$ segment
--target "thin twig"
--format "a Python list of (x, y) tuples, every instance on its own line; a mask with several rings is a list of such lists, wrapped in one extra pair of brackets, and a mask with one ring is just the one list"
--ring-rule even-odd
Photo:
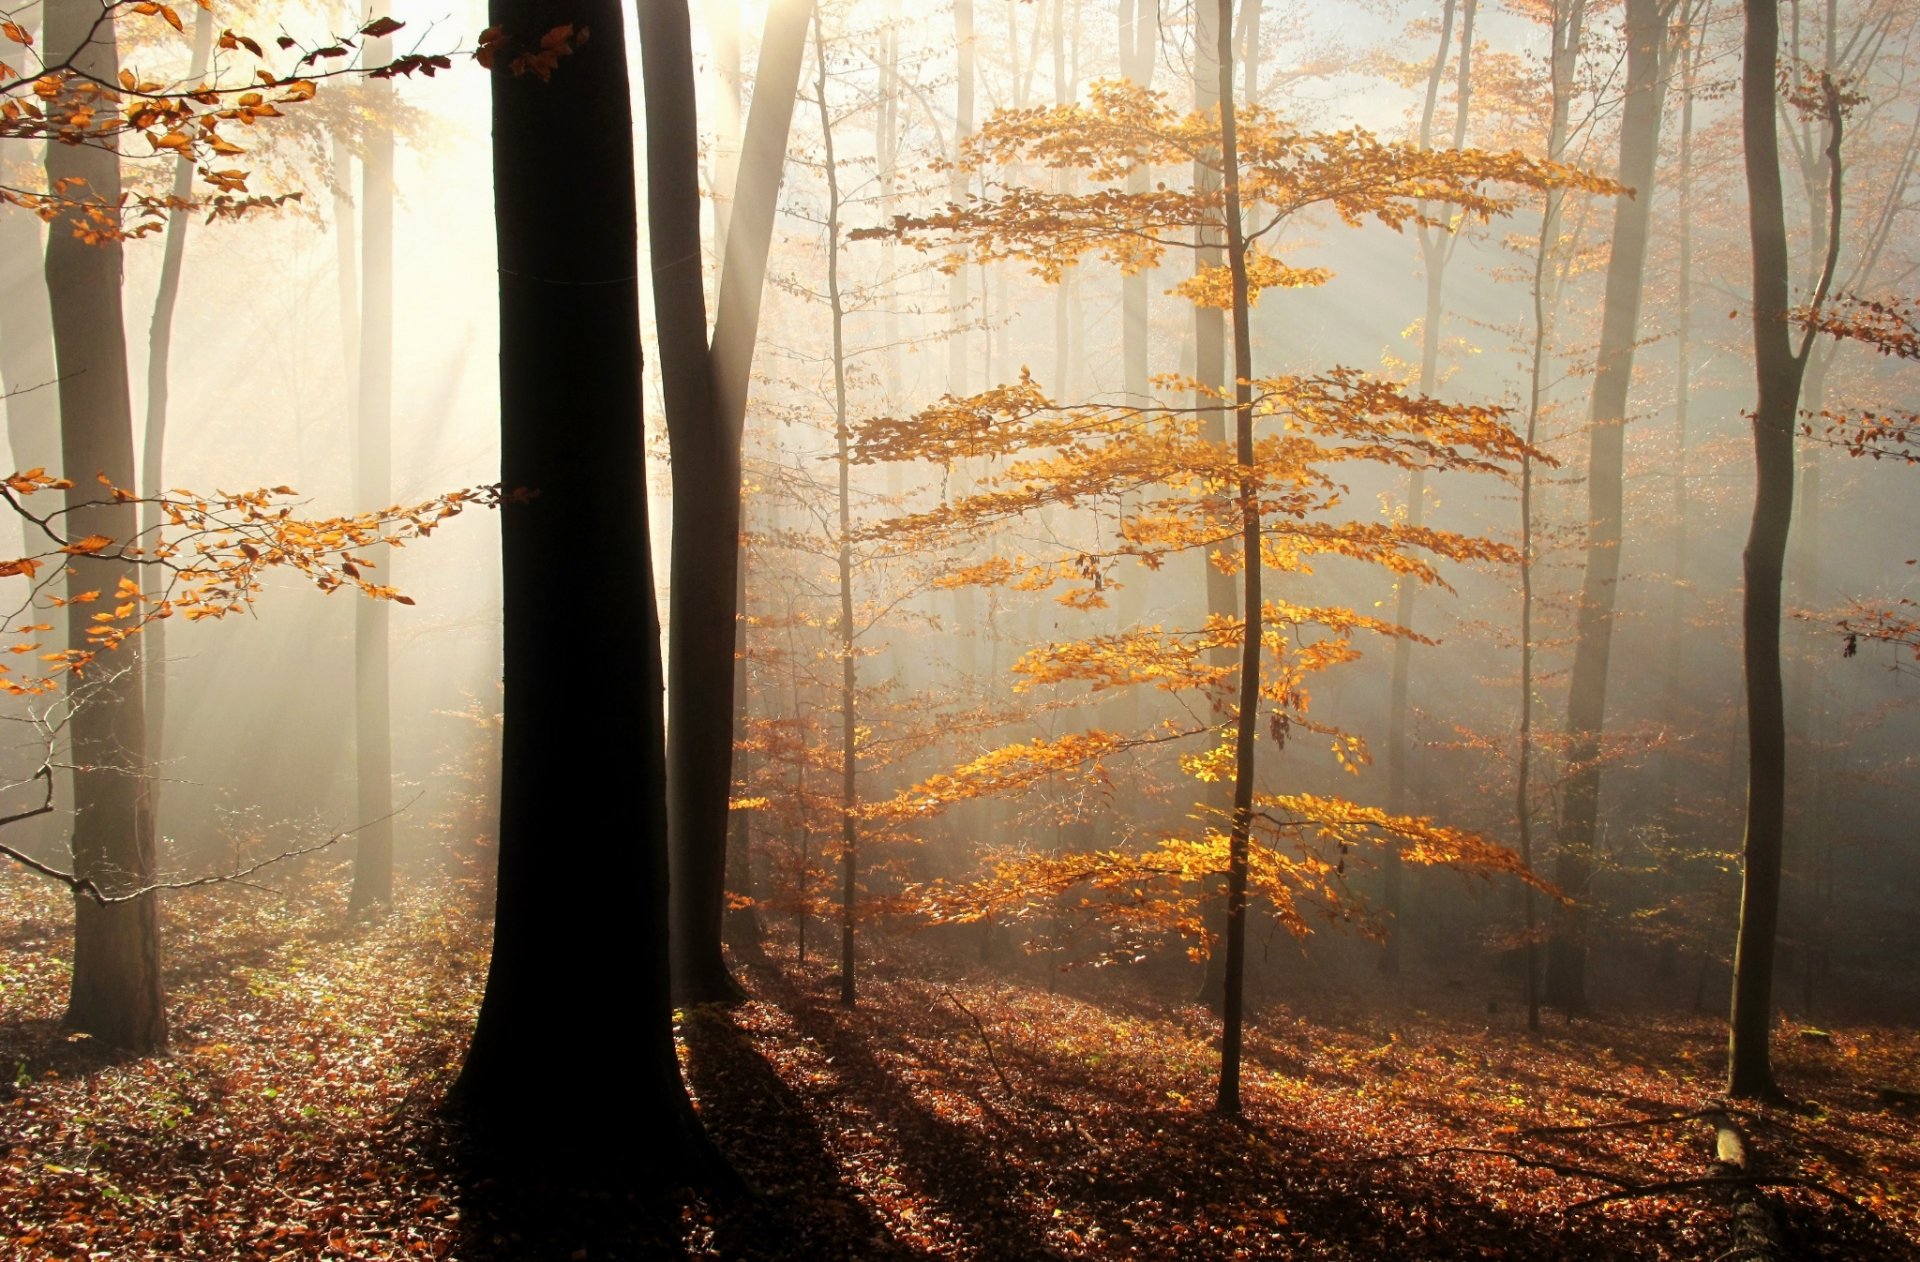
[[(93, 879), (56, 869), (1, 843), (0, 854), (67, 886), (74, 894), (88, 898), (102, 906), (130, 902), (156, 892), (186, 890), (217, 884), (242, 884), (286, 897), (278, 891), (246, 881), (248, 877), (278, 863), (318, 852), (379, 823), (392, 819), (412, 807), (424, 793), (424, 789), (404, 804), (385, 814), (336, 833), (316, 843), (287, 850), (234, 871), (211, 874), (186, 880), (154, 882), (126, 892), (108, 895)], [(50, 808), (45, 807), (26, 813), (28, 817)]]

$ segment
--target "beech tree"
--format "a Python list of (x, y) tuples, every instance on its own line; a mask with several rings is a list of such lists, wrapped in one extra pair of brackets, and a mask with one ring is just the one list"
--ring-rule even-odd
[[(663, 683), (645, 493), (632, 123), (619, 8), (606, 0), (560, 6), (545, 0), (497, 0), (490, 12), (495, 210), (500, 276), (502, 477), (525, 494), (502, 519), (505, 663), (498, 882), (493, 953), (479, 1015), (451, 1102), (508, 1156), (531, 1164), (563, 1151), (591, 1171), (636, 1170), (665, 1181), (700, 1176), (713, 1159), (682, 1083), (673, 1043), (668, 955)], [(551, 565), (587, 537), (606, 572), (629, 577), (610, 586), (593, 618), (550, 596)], [(595, 691), (610, 721), (590, 741), (559, 740), (577, 719), (574, 671), (579, 661), (594, 662)], [(538, 1092), (527, 1090), (526, 1067), (551, 1057), (553, 1029), (575, 1030), (566, 1069)], [(573, 173), (579, 197), (554, 198), (546, 178), (556, 169)], [(575, 861), (557, 864), (549, 842), (564, 837)]]
[[(1183, 411), (1058, 407), (1029, 380), (935, 408), (911, 426), (870, 425), (868, 442), (908, 457), (946, 461), (961, 451), (1021, 456), (974, 495), (901, 521), (894, 530), (925, 531), (1006, 518), (1049, 504), (1085, 506), (1127, 490), (1148, 496), (1139, 514), (1119, 526), (1119, 543), (1068, 558), (998, 559), (971, 568), (975, 582), (1073, 583), (1063, 600), (1086, 607), (1104, 606), (1105, 566), (1124, 555), (1158, 562), (1175, 551), (1213, 554), (1215, 568), (1240, 576), (1245, 617), (1209, 615), (1205, 629), (1176, 636), (1155, 628), (1036, 651), (1016, 668), (1031, 680), (1071, 679), (1098, 687), (1149, 682), (1209, 690), (1227, 721), (1147, 738), (1212, 735), (1218, 746), (1187, 761), (1190, 775), (1233, 785), (1230, 814), (1211, 814), (1202, 840), (1185, 840), (1185, 869), (1225, 878), (1221, 1109), (1237, 1112), (1245, 921), (1255, 826), (1352, 842), (1344, 826), (1385, 835), (1435, 836), (1420, 822), (1364, 812), (1348, 803), (1257, 792), (1255, 748), (1259, 709), (1270, 702), (1275, 744), (1307, 719), (1304, 675), (1348, 656), (1353, 631), (1408, 634), (1391, 623), (1265, 596), (1262, 570), (1309, 571), (1314, 557), (1332, 554), (1379, 564), (1412, 580), (1439, 578), (1422, 552), (1457, 558), (1505, 554), (1488, 542), (1412, 525), (1363, 523), (1328, 516), (1339, 493), (1322, 465), (1349, 460), (1487, 470), (1518, 457), (1522, 446), (1493, 411), (1423, 398), (1347, 370), (1282, 377), (1256, 375), (1247, 316), (1260, 290), (1324, 284), (1326, 270), (1290, 266), (1253, 243), (1302, 210), (1326, 205), (1347, 222), (1433, 223), (1426, 203), (1450, 203), (1469, 216), (1491, 217), (1510, 208), (1500, 185), (1611, 187), (1567, 168), (1514, 155), (1386, 144), (1363, 132), (1299, 133), (1263, 107), (1234, 105), (1231, 8), (1219, 12), (1219, 114), (1178, 115), (1160, 96), (1123, 83), (1096, 83), (1086, 104), (997, 114), (968, 145), (974, 164), (1076, 166), (1100, 187), (1056, 194), (1009, 182), (999, 194), (929, 216), (896, 218), (892, 230), (924, 249), (964, 240), (976, 259), (1022, 258), (1046, 281), (1091, 255), (1130, 271), (1150, 266), (1175, 243), (1206, 251), (1218, 232), (1227, 264), (1203, 267), (1179, 289), (1193, 303), (1231, 314), (1235, 352), (1233, 392), (1189, 380), (1205, 405), (1230, 402), (1237, 420), (1231, 450)], [(922, 790), (930, 803), (1097, 762), (1130, 742), (1097, 730), (1074, 739), (1009, 746)], [(1219, 181), (1129, 194), (1124, 181), (1138, 164), (1207, 163)], [(1434, 843), (1419, 851), (1426, 861), (1469, 861), (1462, 849)], [(1518, 871), (1518, 862), (1487, 846), (1470, 860)], [(1286, 905), (1288, 874), (1261, 887)], [(1241, 207), (1258, 203), (1265, 222), (1249, 230)], [(1343, 733), (1331, 733), (1342, 758), (1358, 747)], [(1324, 642), (1299, 639), (1299, 627), (1324, 627)], [(1256, 434), (1256, 417), (1277, 424), (1277, 432)]]
[(739, 613), (740, 451), (768, 252), (812, 0), (776, 0), (770, 10), (727, 228), (713, 332), (708, 342), (698, 190), (698, 147), (689, 22), (681, 6), (654, 4), (641, 8), (644, 78), (649, 121), (649, 235), (655, 267), (655, 306), (674, 482), (668, 708), (676, 987), (684, 1002), (734, 1001), (743, 995), (722, 959), (727, 836), (735, 714), (735, 624)]
[(1743, 559), (1743, 655), (1748, 717), (1748, 795), (1739, 925), (1735, 949), (1727, 1082), (1729, 1094), (1750, 1099), (1776, 1096), (1769, 1045), (1785, 824), (1786, 736), (1780, 645), (1783, 570), (1793, 511), (1795, 438), (1800, 391), (1820, 312), (1836, 269), (1841, 229), (1843, 98), (1839, 87), (1822, 75), (1819, 100), (1828, 114), (1829, 208), (1823, 266), (1808, 301), (1809, 319), (1796, 342), (1776, 112), (1780, 36), (1778, 0), (1750, 0), (1746, 7), (1741, 85), (1741, 118), (1752, 255), (1752, 337), (1758, 397), (1751, 419), (1757, 480), (1750, 529)]
[(1616, 178), (1626, 190), (1615, 197), (1601, 330), (1590, 402), (1586, 480), (1588, 494), (1586, 562), (1579, 601), (1567, 720), (1569, 769), (1564, 787), (1554, 874), (1556, 882), (1575, 899), (1559, 909), (1547, 956), (1546, 1001), (1574, 1011), (1586, 1008), (1582, 901), (1589, 893), (1601, 778), (1600, 736), (1604, 722), (1616, 591), (1623, 547), (1624, 444), (1654, 191), (1653, 184), (1664, 99), (1666, 24), (1674, 0), (1630, 0), (1624, 13), (1627, 67)]

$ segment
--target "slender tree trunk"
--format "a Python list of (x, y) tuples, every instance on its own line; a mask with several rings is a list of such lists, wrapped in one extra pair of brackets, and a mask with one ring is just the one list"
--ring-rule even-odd
[[(499, 279), (503, 483), (535, 493), (503, 509), (504, 699), (498, 891), (493, 955), (476, 1028), (452, 1101), (511, 1159), (552, 1171), (557, 1153), (584, 1178), (637, 1176), (664, 1184), (702, 1180), (719, 1168), (686, 1096), (674, 1048), (668, 962), (663, 684), (646, 511), (632, 126), (625, 49), (620, 38), (593, 38), (549, 81), (494, 72), (492, 122)], [(587, 0), (562, 12), (542, 0), (493, 0), (489, 20), (508, 32), (548, 31), (563, 17), (598, 32), (619, 32), (622, 16), (612, 0)], [(604, 572), (632, 576), (599, 592), (593, 617), (553, 595), (555, 558), (575, 555), (586, 538)], [(577, 727), (580, 663), (591, 663), (595, 700), (608, 719), (588, 742), (562, 738)], [(666, 45), (657, 26), (646, 49), (649, 61), (691, 57), (686, 39)], [(553, 196), (553, 171), (572, 172), (572, 197)], [(607, 827), (637, 810), (635, 833)], [(529, 1066), (551, 1068), (530, 1091)]]
[[(1522, 457), (1520, 578), (1522, 591), (1520, 696), (1515, 802), (1520, 859), (1531, 869), (1534, 863), (1532, 781), (1534, 677), (1535, 529), (1537, 495), (1532, 457)], [(1546, 192), (1531, 277), (1533, 335), (1525, 437), (1529, 448), (1535, 447), (1546, 395), (1545, 376), (1554, 302), (1548, 300), (1548, 276), (1557, 245), (1565, 193), (1551, 188)], [(1567, 144), (1574, 69), (1582, 35), (1584, 0), (1575, 0), (1565, 8), (1556, 0), (1551, 15), (1551, 101), (1547, 145), (1548, 158), (1558, 161), (1563, 155)], [(1536, 897), (1532, 887), (1522, 888), (1524, 927), (1524, 990), (1529, 1030), (1539, 1030), (1540, 982)]]
[[(1217, 307), (1195, 306), (1193, 320), (1195, 355), (1194, 379), (1202, 387), (1194, 394), (1194, 406), (1200, 413), (1202, 439), (1224, 452), (1229, 440), (1228, 409), (1222, 401), (1227, 392), (1227, 312)], [(1232, 13), (1207, 0), (1198, 0), (1194, 7), (1196, 26), (1193, 63), (1194, 110), (1206, 114), (1222, 109), (1221, 48), (1230, 50), (1225, 63), (1231, 70)], [(1201, 550), (1208, 616), (1232, 622), (1240, 615), (1233, 576), (1211, 563), (1212, 548)], [(1223, 1011), (1227, 969), (1223, 950), (1209, 951), (1198, 999), (1216, 1011)], [(1196, 270), (1212, 270), (1228, 265), (1221, 228), (1215, 224), (1196, 227)], [(1220, 779), (1207, 785), (1206, 826), (1212, 830), (1231, 829), (1232, 786)], [(1193, 164), (1195, 196), (1204, 199), (1222, 188), (1218, 155), (1209, 155)], [(1233, 649), (1224, 647), (1211, 653), (1213, 665), (1229, 669), (1236, 663)], [(1215, 879), (1213, 897), (1225, 900), (1224, 880)], [(1223, 900), (1220, 915), (1227, 910)]]
[(727, 969), (722, 951), (728, 810), (731, 793), (739, 550), (741, 442), (766, 263), (811, 0), (778, 0), (769, 10), (729, 224), (711, 347), (707, 343), (697, 171), (698, 143), (691, 64), (676, 56), (658, 62), (645, 51), (647, 29), (675, 42), (685, 41), (686, 16), (676, 6), (646, 5), (641, 12), (649, 123), (649, 230), (655, 278), (654, 295), (673, 476), (668, 693), (669, 773), (675, 982), (682, 1002), (733, 1002), (744, 995)]
[(713, 72), (708, 82), (714, 146), (710, 179), (712, 190), (715, 253), (724, 260), (731, 211), (740, 157), (742, 105), (742, 74), (739, 36), (740, 0), (702, 0)]
[(831, 319), (831, 346), (834, 380), (834, 415), (837, 479), (838, 654), (841, 661), (841, 769), (839, 813), (841, 817), (840, 1001), (851, 1008), (857, 1000), (855, 935), (858, 877), (857, 667), (852, 588), (853, 570), (850, 499), (850, 429), (844, 335), (845, 313), (839, 278), (840, 221), (841, 201), (828, 90), (829, 81), (825, 46), (817, 10), (814, 17), (815, 59), (818, 70), (816, 85), (823, 147), (823, 163), (828, 193), (826, 285)]
[[(162, 260), (149, 336), (146, 409), (141, 466), (141, 531), (146, 548), (160, 542), (164, 521), (157, 500), (165, 489), (164, 461), (173, 319), (178, 297), (189, 214), (178, 205), (167, 214)], [(164, 761), (167, 670), (165, 657), (166, 619), (149, 623), (140, 636), (144, 663), (148, 758), (157, 766)], [(206, 74), (212, 46), (213, 24), (211, 11), (200, 7), (195, 13), (194, 44), (187, 82), (198, 83)], [(183, 157), (175, 161), (171, 191), (174, 202), (184, 203), (192, 191), (193, 161)], [(158, 821), (159, 781), (149, 786), (149, 806)]]
[[(32, 211), (8, 204), (0, 207), (0, 394), (4, 394), (7, 437), (12, 456), (11, 470), (41, 469), (62, 473), (59, 399), (45, 271), (46, 227)], [(20, 831), (15, 840), (38, 845), (50, 853), (64, 844), (70, 776), (55, 777), (58, 811), (15, 824)], [(44, 162), (44, 144), (14, 139), (8, 147), (15, 162), (38, 164)], [(14, 18), (37, 42), (41, 37), (38, 7), (18, 10)], [(68, 589), (63, 578), (55, 576), (44, 591), (49, 596), (65, 597)]]
[[(368, 80), (370, 123), (366, 129), (361, 204), (361, 314), (354, 500), (358, 512), (373, 511), (391, 504), (392, 386), (393, 369), (394, 137), (390, 121), (394, 90), (390, 80)], [(393, 894), (392, 753), (390, 703), (390, 601), (360, 600), (355, 604), (355, 695), (357, 842), (349, 913), (356, 916), (391, 905)], [(391, 37), (369, 41), (365, 53), (370, 64), (384, 64), (392, 59)]]
[[(135, 505), (111, 501), (96, 474), (122, 489), (136, 486), (132, 411), (122, 307), (122, 245), (115, 239), (90, 244), (76, 234), (84, 216), (69, 210), (52, 220), (45, 260), (61, 420), (61, 466), (75, 484), (66, 494), (66, 528), (78, 537), (95, 533), (126, 543), (139, 529)], [(111, 895), (141, 889), (155, 880), (155, 838), (149, 804), (142, 663), (137, 652), (105, 653), (70, 679), (72, 757), (75, 767), (73, 871)], [(105, 905), (77, 894), (74, 957), (67, 1021), (74, 1028), (118, 1048), (145, 1054), (165, 1048), (167, 1029), (160, 964), (158, 895)], [(45, 45), (50, 62), (70, 56), (75, 70), (99, 82), (115, 82), (119, 63), (114, 31), (90, 0), (54, 0), (46, 6)], [(122, 192), (118, 152), (108, 142), (89, 146), (48, 145), (46, 156), (47, 185), (95, 206), (117, 207)], [(140, 568), (124, 560), (77, 556), (71, 560), (73, 592), (96, 590), (111, 599), (121, 583), (140, 584)], [(92, 653), (90, 605), (68, 606), (68, 652)]]
[(1234, 102), (1232, 33), (1232, 0), (1218, 0), (1217, 64), (1222, 143), (1220, 159), (1224, 181), (1226, 250), (1231, 275), (1236, 457), (1239, 467), (1238, 501), (1242, 526), (1241, 557), (1245, 620), (1239, 666), (1238, 700), (1235, 727), (1235, 767), (1228, 855), (1222, 1053), (1217, 1109), (1229, 1115), (1239, 1114), (1249, 865), (1262, 642), (1262, 572), (1259, 479), (1255, 465), (1252, 382), (1253, 372), (1245, 237), (1242, 220)]
[[(1685, 642), (1683, 614), (1689, 565), (1689, 519), (1691, 498), (1688, 493), (1690, 399), (1692, 379), (1693, 235), (1692, 217), (1693, 143), (1695, 92), (1704, 39), (1697, 27), (1695, 0), (1687, 0), (1679, 24), (1689, 43), (1680, 51), (1681, 63), (1676, 223), (1678, 250), (1676, 286), (1674, 441), (1670, 491), (1673, 537), (1670, 592), (1665, 617), (1666, 658), (1663, 709), (1669, 728), (1679, 728)], [(1680, 826), (1679, 795), (1680, 758), (1678, 749), (1670, 746), (1662, 760), (1668, 833), (1676, 834)]]
[[(1748, 717), (1748, 799), (1739, 926), (1736, 940), (1729, 1048), (1728, 1093), (1751, 1099), (1776, 1095), (1769, 1045), (1783, 852), (1787, 753), (1780, 653), (1782, 580), (1794, 499), (1794, 427), (1811, 335), (1810, 328), (1796, 350), (1792, 339), (1788, 290), (1790, 270), (1775, 111), (1779, 32), (1778, 0), (1747, 0), (1742, 73), (1742, 130), (1752, 249), (1754, 357), (1758, 396), (1752, 422), (1756, 464), (1755, 502), (1743, 564), (1743, 650)], [(1840, 236), (1842, 119), (1831, 83), (1823, 83), (1828, 100), (1830, 170), (1828, 235), (1825, 262), (1811, 302), (1817, 310), (1831, 284)]]
[(1662, 107), (1661, 60), (1666, 30), (1659, 0), (1628, 0), (1625, 19), (1628, 49), (1627, 87), (1620, 137), (1618, 180), (1634, 191), (1616, 198), (1599, 347), (1589, 421), (1587, 557), (1577, 619), (1567, 721), (1569, 772), (1563, 791), (1555, 867), (1555, 883), (1577, 901), (1559, 906), (1548, 951), (1547, 1001), (1571, 1012), (1587, 1008), (1585, 900), (1591, 896), (1601, 776), (1600, 743), (1604, 723), (1612, 629), (1623, 540), (1624, 437), (1642, 293)]
[[(1386, 762), (1389, 812), (1405, 814), (1410, 755), (1408, 732), (1412, 641), (1399, 637), (1392, 648)], [(1452, 236), (1422, 225), (1417, 232), (1425, 274), (1425, 297), (1418, 390), (1430, 396), (1437, 387), (1445, 271), (1452, 254)], [(1384, 856), (1384, 906), (1392, 925), (1379, 963), (1382, 971), (1393, 975), (1399, 971), (1404, 930), (1403, 874), (1398, 845), (1390, 843)], [(1430, 66), (1419, 134), (1420, 147), (1431, 150), (1440, 88), (1451, 55), (1457, 0), (1444, 0), (1438, 49)], [(1461, 47), (1453, 147), (1463, 145), (1470, 101), (1470, 65), (1476, 0), (1465, 0), (1461, 21)], [(1425, 503), (1425, 471), (1417, 467), (1410, 472), (1407, 495), (1407, 524), (1417, 527), (1423, 523)], [(1409, 628), (1413, 625), (1418, 584), (1404, 578), (1395, 584), (1395, 623)]]
[[(1121, 281), (1123, 388), (1127, 408), (1144, 409), (1152, 405), (1150, 378), (1150, 276), (1144, 271), (1124, 275)], [(1159, 0), (1120, 0), (1119, 35), (1123, 77), (1144, 88), (1150, 88), (1155, 68), (1159, 22)], [(1115, 603), (1116, 619), (1123, 630), (1141, 623), (1148, 609), (1153, 570), (1145, 565), (1134, 565), (1125, 576)], [(1105, 708), (1106, 721), (1123, 731), (1138, 728), (1141, 718), (1141, 688), (1123, 688)], [(1143, 168), (1128, 172), (1126, 188), (1130, 196), (1144, 194), (1150, 186), (1150, 173)], [(1138, 507), (1138, 497), (1124, 497), (1118, 509), (1122, 524)]]

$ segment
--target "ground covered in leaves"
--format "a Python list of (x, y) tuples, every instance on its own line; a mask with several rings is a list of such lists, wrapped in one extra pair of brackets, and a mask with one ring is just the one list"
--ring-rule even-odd
[[(277, 906), (244, 889), (175, 897), (167, 911), (174, 1048), (168, 1056), (126, 1061), (60, 1028), (68, 945), (64, 896), (14, 873), (0, 893), (0, 1257), (49, 1258), (1712, 1258), (1728, 1249), (1727, 1188), (1712, 1183), (1711, 1128), (1695, 1114), (1711, 1102), (1724, 1036), (1711, 1019), (1639, 1013), (1559, 1024), (1531, 1037), (1469, 988), (1422, 993), (1416, 979), (1339, 998), (1325, 990), (1262, 1005), (1249, 1037), (1245, 1120), (1211, 1114), (1216, 1026), (1203, 1010), (1171, 1003), (1138, 978), (1068, 977), (1060, 989), (943, 963), (914, 941), (896, 941), (849, 1012), (823, 966), (796, 966), (785, 943), (738, 961), (754, 998), (734, 1011), (695, 1010), (681, 1021), (687, 1075), (705, 1119), (751, 1190), (745, 1195), (631, 1193), (510, 1186), (474, 1171), (437, 1104), (456, 1070), (484, 971), (487, 924), (471, 898), (410, 900), (384, 925), (342, 927), (335, 900)], [(1920, 1259), (1920, 1117), (1882, 1090), (1919, 1087), (1920, 1033), (1850, 1025), (1809, 1034), (1783, 1027), (1781, 1076), (1796, 1105), (1742, 1114), (1791, 1247), (1802, 1257)]]

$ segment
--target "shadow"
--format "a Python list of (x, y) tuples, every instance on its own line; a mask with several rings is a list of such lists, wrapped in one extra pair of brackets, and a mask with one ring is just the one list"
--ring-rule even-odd
[(839, 1164), (805, 1106), (721, 1006), (705, 1006), (692, 1010), (681, 1023), (687, 1051), (685, 1074), (713, 1140), (748, 1186), (748, 1193), (712, 1202), (710, 1252), (725, 1259), (903, 1259), (929, 1256), (894, 1237), (841, 1176)]

